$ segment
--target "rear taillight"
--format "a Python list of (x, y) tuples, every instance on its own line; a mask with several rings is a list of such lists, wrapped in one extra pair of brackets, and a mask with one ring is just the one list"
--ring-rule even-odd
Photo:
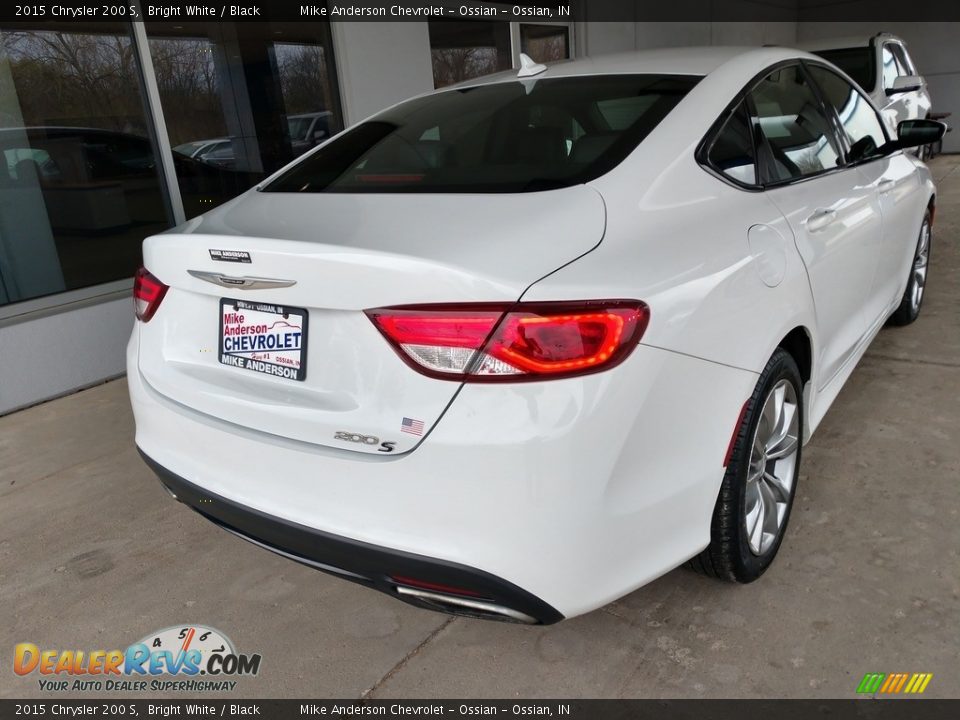
[(428, 581), (421, 580), (406, 576), (395, 575), (389, 577), (395, 584), (423, 590), (438, 592), (454, 595), (479, 598), (484, 597), (482, 593), (474, 590)]
[(134, 279), (133, 294), (136, 317), (143, 322), (147, 322), (152, 318), (169, 288), (144, 268), (142, 266), (135, 275)]
[(470, 382), (517, 381), (566, 377), (605, 370), (624, 360), (640, 340), (649, 320), (649, 309), (644, 303), (633, 300), (604, 300), (600, 301), (499, 304), (438, 305), (412, 306), (368, 310), (367, 314), (403, 359), (418, 371), (434, 377)]

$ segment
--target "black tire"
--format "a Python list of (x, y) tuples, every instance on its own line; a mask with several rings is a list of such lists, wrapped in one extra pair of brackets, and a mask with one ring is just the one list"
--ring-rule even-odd
[[(916, 243), (915, 252), (909, 270), (908, 282), (899, 306), (890, 317), (889, 321), (891, 325), (900, 326), (908, 325), (916, 320), (920, 313), (924, 296), (929, 263), (932, 240), (931, 214), (928, 208), (924, 215), (922, 224)], [(918, 281), (917, 268), (921, 260), (924, 264), (924, 271), (918, 299), (915, 295)], [(926, 232), (925, 258), (921, 257), (924, 250), (924, 238)]]
[[(795, 496), (801, 460), (804, 413), (801, 375), (793, 356), (779, 347), (765, 367), (748, 402), (747, 409), (740, 427), (715, 507), (711, 524), (711, 543), (703, 552), (689, 561), (688, 565), (693, 569), (709, 576), (740, 583), (749, 583), (759, 578), (767, 569), (775, 557), (784, 537)], [(791, 489), (783, 520), (778, 533), (769, 548), (758, 555), (751, 550), (747, 535), (747, 477), (754, 441), (765, 400), (782, 379), (792, 384), (796, 396), (799, 433)]]

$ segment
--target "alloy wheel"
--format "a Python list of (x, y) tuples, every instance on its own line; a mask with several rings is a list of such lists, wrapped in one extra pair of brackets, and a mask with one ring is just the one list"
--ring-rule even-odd
[(796, 389), (790, 381), (782, 379), (772, 388), (766, 397), (754, 435), (747, 477), (744, 523), (749, 546), (754, 555), (762, 555), (772, 547), (782, 531), (795, 482), (799, 444), (799, 409)]
[(911, 307), (915, 313), (919, 308), (923, 297), (926, 281), (929, 262), (930, 242), (930, 226), (928, 221), (924, 220), (921, 230), (913, 265), (911, 280)]

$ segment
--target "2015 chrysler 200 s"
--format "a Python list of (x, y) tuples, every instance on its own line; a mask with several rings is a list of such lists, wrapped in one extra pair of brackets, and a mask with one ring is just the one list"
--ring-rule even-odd
[(904, 325), (918, 316), (926, 279), (936, 192), (927, 168), (901, 149), (933, 140), (944, 126), (925, 120), (906, 121), (891, 139), (869, 100), (835, 66), (792, 50), (709, 48), (639, 53), (522, 69), (402, 102), (346, 130), (244, 195), (167, 233), (148, 238), (134, 292), (138, 320), (128, 347), (129, 381), (139, 449), (173, 495), (224, 528), (272, 551), (422, 606), (484, 617), (546, 624), (599, 607), (687, 561), (708, 574), (742, 583), (759, 578), (779, 551), (795, 494), (802, 449), (873, 337), (888, 320)]

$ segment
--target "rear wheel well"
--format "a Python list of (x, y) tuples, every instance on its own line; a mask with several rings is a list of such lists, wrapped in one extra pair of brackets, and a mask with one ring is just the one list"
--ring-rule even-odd
[(805, 328), (798, 326), (792, 330), (782, 339), (778, 345), (790, 354), (798, 366), (802, 380), (804, 384), (810, 381), (812, 376), (812, 343), (809, 335)]

